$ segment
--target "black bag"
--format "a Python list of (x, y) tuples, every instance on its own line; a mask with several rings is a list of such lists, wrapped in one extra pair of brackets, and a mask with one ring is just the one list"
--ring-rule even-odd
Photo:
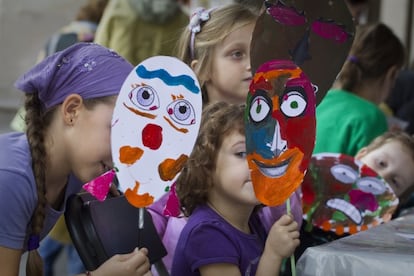
[[(111, 197), (102, 202), (97, 200), (88, 193), (84, 192), (70, 196), (66, 205), (65, 217), (66, 224), (74, 245), (86, 269), (91, 271), (96, 269), (103, 263), (112, 256), (116, 254), (123, 254), (132, 252), (136, 248), (146, 247), (148, 250), (148, 256), (150, 263), (154, 265), (160, 275), (169, 275), (162, 261), (167, 252), (160, 238), (157, 233), (151, 216), (145, 208), (138, 209), (129, 204), (124, 196), (115, 197)], [(140, 221), (140, 211), (143, 216)]]

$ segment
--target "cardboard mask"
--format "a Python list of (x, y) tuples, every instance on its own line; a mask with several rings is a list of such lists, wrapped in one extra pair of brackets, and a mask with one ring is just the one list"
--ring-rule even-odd
[(312, 155), (311, 163), (302, 185), (303, 199), (303, 211), (305, 220), (313, 225), (326, 231), (331, 231), (339, 235), (346, 233), (352, 234), (390, 220), (398, 204), (398, 199), (392, 189), (379, 175), (366, 165), (350, 156), (341, 154), (325, 153)]
[(116, 168), (121, 190), (123, 191), (129, 203), (136, 207), (144, 207), (149, 205), (167, 191), (174, 182), (193, 147), (199, 130), (202, 106), (201, 90), (194, 72), (184, 63), (176, 58), (164, 56), (157, 56), (146, 59), (133, 70), (124, 82), (114, 110), (111, 139), (113, 160)]
[(312, 83), (318, 87), (317, 100), (317, 105), (331, 86), (345, 61), (352, 43), (355, 29), (351, 14), (343, 0), (282, 0), (274, 1), (265, 1), (266, 10), (258, 19), (253, 33), (251, 47), (251, 60), (253, 73), (262, 64), (270, 60), (291, 60), (307, 74)]
[(330, 87), (341, 68), (351, 46), (354, 28), (351, 15), (343, 1), (305, 1), (265, 1), (266, 9), (256, 23), (251, 44), (251, 57), (252, 69), (255, 73), (251, 83), (246, 103), (245, 125), (246, 129), (247, 159), (251, 170), (253, 186), (257, 197), (263, 204), (273, 206), (282, 204), (301, 184), (311, 157), (315, 140), (315, 112), (316, 106)]
[(315, 131), (315, 91), (309, 79), (300, 68), (291, 61), (274, 60), (263, 64), (257, 71), (251, 83), (247, 100), (245, 119), (246, 143), (247, 157), (256, 196), (265, 205), (273, 206), (282, 204), (298, 187), (301, 183), (314, 147)]

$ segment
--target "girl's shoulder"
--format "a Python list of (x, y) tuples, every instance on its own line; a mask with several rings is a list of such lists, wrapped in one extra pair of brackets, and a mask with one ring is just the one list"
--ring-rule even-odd
[(31, 156), (29, 147), (26, 135), (21, 132), (13, 132), (0, 135), (0, 169), (2, 170), (13, 171), (26, 174), (27, 172), (31, 172)]

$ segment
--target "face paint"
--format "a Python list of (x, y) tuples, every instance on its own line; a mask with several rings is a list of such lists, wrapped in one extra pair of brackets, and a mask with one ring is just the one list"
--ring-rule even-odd
[(398, 199), (388, 184), (371, 169), (359, 161), (350, 156), (324, 153), (313, 155), (309, 168), (302, 185), (303, 201), (303, 211), (305, 220), (326, 231), (332, 231), (339, 235), (346, 233), (352, 234), (357, 232), (390, 220), (392, 215), (396, 209), (398, 204)]
[(296, 190), (301, 183), (314, 147), (315, 131), (315, 93), (314, 88), (309, 80), (302, 70), (291, 61), (276, 60), (265, 63), (257, 71), (251, 83), (246, 105), (245, 123), (246, 135), (247, 157), (256, 196), (263, 204), (273, 206), (281, 204)]
[(136, 207), (143, 207), (148, 205), (165, 193), (174, 182), (194, 145), (200, 124), (202, 106), (201, 91), (196, 76), (187, 65), (175, 58), (163, 56), (156, 56), (148, 59), (139, 64), (124, 82), (114, 110), (112, 132), (112, 152), (114, 164), (118, 170), (117, 175), (121, 189), (130, 203)]

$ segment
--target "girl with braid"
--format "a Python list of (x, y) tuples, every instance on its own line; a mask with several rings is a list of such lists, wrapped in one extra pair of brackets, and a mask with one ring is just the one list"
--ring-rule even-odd
[[(14, 276), (19, 274), (20, 261), (22, 254), (28, 251), (27, 276), (42, 276), (42, 262), (37, 250), (40, 240), (45, 237), (64, 211), (67, 198), (81, 190), (82, 184), (88, 182), (112, 167), (112, 161), (110, 145), (110, 136), (112, 113), (116, 101), (116, 97), (125, 79), (134, 67), (113, 51), (93, 43), (78, 43), (62, 51), (50, 56), (35, 66), (16, 81), (15, 86), (26, 93), (25, 107), (26, 111), (26, 133), (16, 132), (0, 135), (0, 276)], [(126, 254), (113, 256), (93, 272), (85, 272), (86, 275), (143, 275), (149, 272), (149, 263), (146, 248)]]

